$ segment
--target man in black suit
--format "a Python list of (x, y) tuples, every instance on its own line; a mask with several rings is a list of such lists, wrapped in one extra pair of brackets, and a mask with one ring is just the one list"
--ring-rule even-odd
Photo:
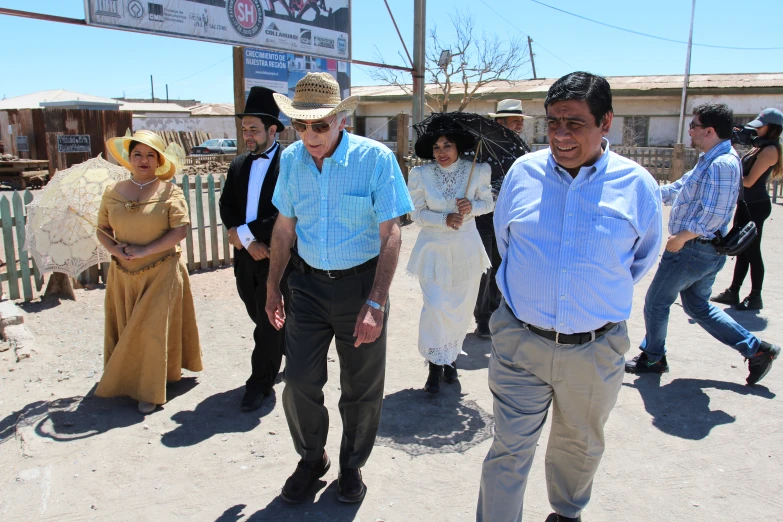
[[(263, 87), (252, 87), (243, 113), (236, 114), (242, 121), (242, 133), (248, 152), (238, 156), (231, 163), (219, 202), (221, 218), (228, 231), (229, 240), (234, 247), (234, 271), (239, 295), (255, 325), (254, 336), (255, 346), (251, 357), (252, 373), (247, 382), (241, 405), (242, 411), (251, 411), (261, 407), (265, 397), (270, 394), (280, 368), (285, 348), (285, 329), (277, 330), (271, 325), (265, 313), (266, 287), (269, 265), (271, 235), (278, 211), (271, 202), (278, 176), (281, 148), (275, 136), (285, 128), (279, 120), (279, 110), (272, 96), (273, 91)], [(280, 288), (286, 296), (288, 288)], [(282, 284), (287, 285), (285, 276)]]

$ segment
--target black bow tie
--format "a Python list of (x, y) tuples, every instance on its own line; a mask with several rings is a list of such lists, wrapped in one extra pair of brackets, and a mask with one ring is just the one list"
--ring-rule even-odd
[(254, 161), (260, 158), (266, 159), (270, 159), (270, 154), (273, 154), (277, 146), (277, 142), (275, 142), (270, 148), (263, 152), (258, 154), (252, 154), (251, 152), (251, 156)]

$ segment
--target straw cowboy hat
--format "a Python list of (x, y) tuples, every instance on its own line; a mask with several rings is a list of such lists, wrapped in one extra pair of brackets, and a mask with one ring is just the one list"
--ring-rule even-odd
[(277, 127), (277, 133), (283, 131), (286, 127), (278, 120), (280, 111), (273, 97), (274, 91), (265, 87), (259, 86), (255, 86), (250, 89), (245, 107), (244, 112), (235, 114), (236, 117), (240, 119), (245, 116), (263, 117), (271, 119)]
[(274, 93), (274, 98), (281, 112), (292, 119), (303, 120), (318, 120), (323, 119), (343, 111), (353, 112), (360, 101), (360, 97), (352, 96), (341, 101), (339, 83), (328, 73), (307, 73), (296, 85), (293, 101), (284, 95)]
[(532, 117), (524, 114), (523, 113), (521, 100), (515, 99), (506, 99), (498, 102), (497, 107), (497, 113), (488, 113), (488, 117), (495, 119), (496, 118), (519, 116), (528, 119)]
[(154, 174), (162, 181), (167, 181), (174, 177), (176, 171), (183, 166), (185, 159), (185, 154), (182, 148), (176, 143), (172, 143), (167, 147), (161, 137), (156, 132), (145, 130), (139, 130), (132, 135), (129, 128), (124, 137), (109, 138), (106, 142), (107, 150), (120, 164), (129, 170), (132, 170), (129, 158), (129, 150), (130, 142), (134, 141), (145, 144), (159, 153), (160, 163)]

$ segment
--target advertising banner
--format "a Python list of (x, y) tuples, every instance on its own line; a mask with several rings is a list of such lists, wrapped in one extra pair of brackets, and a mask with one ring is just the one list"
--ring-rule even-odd
[(90, 25), (246, 46), (252, 46), (350, 60), (350, 0), (98, 0), (85, 0), (85, 18)]
[[(340, 86), (342, 99), (350, 95), (350, 64), (347, 62), (307, 55), (277, 52), (262, 49), (244, 48), (244, 81), (245, 99), (249, 93), (250, 88), (254, 86), (263, 86), (289, 97), (293, 98), (296, 83), (309, 72), (328, 72), (337, 80)], [(285, 125), (289, 125), (288, 118), (281, 113), (280, 119)]]

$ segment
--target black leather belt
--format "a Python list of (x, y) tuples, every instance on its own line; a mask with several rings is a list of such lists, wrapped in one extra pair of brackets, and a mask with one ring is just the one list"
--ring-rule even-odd
[(378, 260), (378, 255), (362, 264), (348, 269), (336, 270), (325, 270), (314, 268), (302, 260), (299, 271), (303, 273), (313, 273), (326, 276), (332, 279), (338, 279), (362, 273), (374, 268), (377, 264)]
[(692, 241), (696, 243), (705, 244), (715, 244), (715, 239), (707, 239), (699, 237), (698, 237), (691, 240), (689, 241)]
[(558, 344), (571, 345), (582, 344), (593, 341), (608, 332), (618, 324), (610, 322), (596, 330), (589, 332), (570, 334), (564, 334), (550, 330), (544, 330), (529, 324), (526, 325), (528, 329), (539, 336), (549, 340), (554, 341)]

